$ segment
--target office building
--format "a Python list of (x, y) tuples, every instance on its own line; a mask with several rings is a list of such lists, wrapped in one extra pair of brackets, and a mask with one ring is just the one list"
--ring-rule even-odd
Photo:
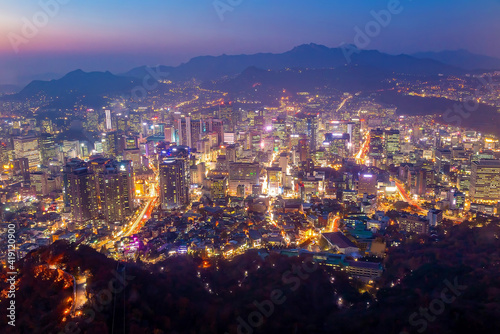
[(238, 185), (243, 185), (245, 188), (245, 194), (248, 195), (252, 193), (252, 186), (260, 184), (259, 183), (260, 167), (258, 163), (229, 163), (229, 191), (230, 195), (235, 196), (238, 190)]
[(40, 155), (38, 137), (29, 136), (27, 137), (18, 137), (14, 138), (13, 142), (14, 146), (14, 154), (16, 159), (23, 158), (28, 158), (29, 168), (33, 170), (37, 168), (41, 163), (40, 159)]
[(472, 162), (472, 171), (470, 183), (470, 197), (472, 202), (498, 202), (500, 199), (500, 160), (481, 160)]
[(384, 149), (383, 140), (384, 142), (384, 131), (380, 129), (373, 129), (370, 131), (370, 135), (369, 154), (370, 158), (377, 160), (381, 159), (383, 157)]
[(386, 130), (384, 133), (384, 145), (385, 155), (387, 156), (391, 156), (400, 151), (401, 147), (400, 146), (400, 132), (401, 131), (392, 129), (390, 130)]

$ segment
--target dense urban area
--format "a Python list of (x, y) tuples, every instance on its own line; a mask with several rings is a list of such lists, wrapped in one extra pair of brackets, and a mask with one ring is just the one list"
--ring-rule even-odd
[[(444, 76), (432, 81), (399, 78), (389, 79), (390, 87), (375, 91), (346, 92), (336, 89), (316, 88), (305, 91), (261, 91), (259, 82), (252, 83), (252, 92), (234, 94), (192, 81), (179, 84), (162, 78), (153, 89), (140, 86), (128, 96), (104, 96), (101, 102), (76, 101), (72, 107), (59, 107), (57, 99), (41, 95), (25, 99), (2, 101), (0, 108), (1, 230), (15, 227), (16, 261), (32, 265), (33, 277), (60, 282), (62, 290), (72, 291), (55, 321), (61, 326), (79, 317), (93, 297), (100, 274), (84, 266), (83, 257), (100, 261), (102, 268), (147, 268), (156, 276), (165, 271), (177, 278), (173, 268), (194, 272), (200, 281), (200, 299), (206, 294), (230, 296), (231, 287), (240, 288), (248, 275), (255, 275), (259, 268), (281, 267), (307, 260), (322, 269), (321, 274), (339, 290), (333, 303), (339, 310), (363, 303), (367, 309), (375, 302), (378, 289), (397, 286), (416, 266), (403, 267), (394, 257), (411, 256), (446, 242), (468, 231), (486, 229), (499, 224), (500, 178), (500, 143), (494, 127), (488, 132), (470, 125), (479, 104), (500, 110), (499, 72), (460, 76)], [(396, 103), (382, 102), (379, 94), (393, 94), (407, 98), (446, 99), (456, 106), (437, 114), (415, 113)], [(8, 233), (2, 233), (1, 262), (4, 270), (13, 263), (8, 247)], [(220, 323), (231, 323), (228, 330), (236, 331), (237, 321), (213, 321), (214, 332), (226, 330)], [(183, 323), (189, 323), (190, 306), (174, 305), (182, 314)], [(228, 277), (242, 275), (238, 281), (224, 283), (218, 272), (224, 268)], [(313, 294), (330, 293), (320, 283)], [(167, 323), (181, 332), (172, 317)], [(111, 326), (108, 318), (98, 326)], [(345, 319), (356, 321), (352, 314)]]

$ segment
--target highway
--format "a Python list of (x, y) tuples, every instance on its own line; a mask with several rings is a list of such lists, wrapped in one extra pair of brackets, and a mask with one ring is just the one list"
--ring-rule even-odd
[(147, 221), (150, 217), (151, 213), (153, 209), (156, 204), (158, 197), (149, 197), (141, 211), (136, 217), (134, 214), (135, 219), (127, 224), (123, 225), (122, 230), (114, 237), (110, 239), (106, 238), (97, 244), (95, 248), (99, 250), (102, 246), (111, 241), (117, 241), (123, 237), (129, 236), (135, 233), (139, 230), (141, 223)]
[(396, 180), (394, 180), (400, 196), (403, 200), (411, 205), (416, 207), (420, 212), (426, 215), (428, 211), (420, 207), (418, 203), (410, 198), (410, 197), (407, 193), (402, 183)]
[(358, 153), (355, 156), (356, 162), (360, 164), (364, 163), (364, 160), (367, 153), (369, 149), (370, 140), (370, 136), (369, 131), (366, 135), (366, 138)]
[(151, 197), (153, 198), (149, 198), (140, 214), (137, 217), (126, 232), (122, 234), (118, 234), (117, 237), (124, 237), (129, 236), (135, 233), (141, 223), (141, 222), (146, 221), (149, 219), (153, 208), (152, 205), (156, 201), (156, 197)]
[[(394, 180), (400, 196), (403, 200), (411, 205), (415, 206), (418, 210), (420, 214), (427, 215), (427, 214), (429, 210), (423, 209), (423, 208), (419, 206), (417, 202), (411, 199), (405, 190), (403, 185), (401, 182)], [(456, 223), (461, 223), (466, 219), (464, 218), (459, 218), (451, 216), (445, 215), (443, 212), (443, 218), (453, 221)]]

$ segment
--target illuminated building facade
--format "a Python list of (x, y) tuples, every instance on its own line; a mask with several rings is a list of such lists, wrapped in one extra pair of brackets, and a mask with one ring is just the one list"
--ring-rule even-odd
[(498, 202), (500, 199), (500, 160), (481, 160), (472, 162), (472, 172), (470, 186), (470, 196), (472, 201), (477, 202)]

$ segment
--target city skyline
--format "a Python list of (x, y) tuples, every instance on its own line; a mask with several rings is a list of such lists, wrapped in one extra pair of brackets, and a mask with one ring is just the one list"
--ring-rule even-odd
[(500, 163), (500, 41), (499, 0), (468, 1), (464, 0), (313, 0), (216, 0), (118, 1), (34, 0), (0, 2), (0, 287), (1, 333), (152, 333), (259, 334), (294, 333), (328, 334), (497, 333), (500, 326)]

